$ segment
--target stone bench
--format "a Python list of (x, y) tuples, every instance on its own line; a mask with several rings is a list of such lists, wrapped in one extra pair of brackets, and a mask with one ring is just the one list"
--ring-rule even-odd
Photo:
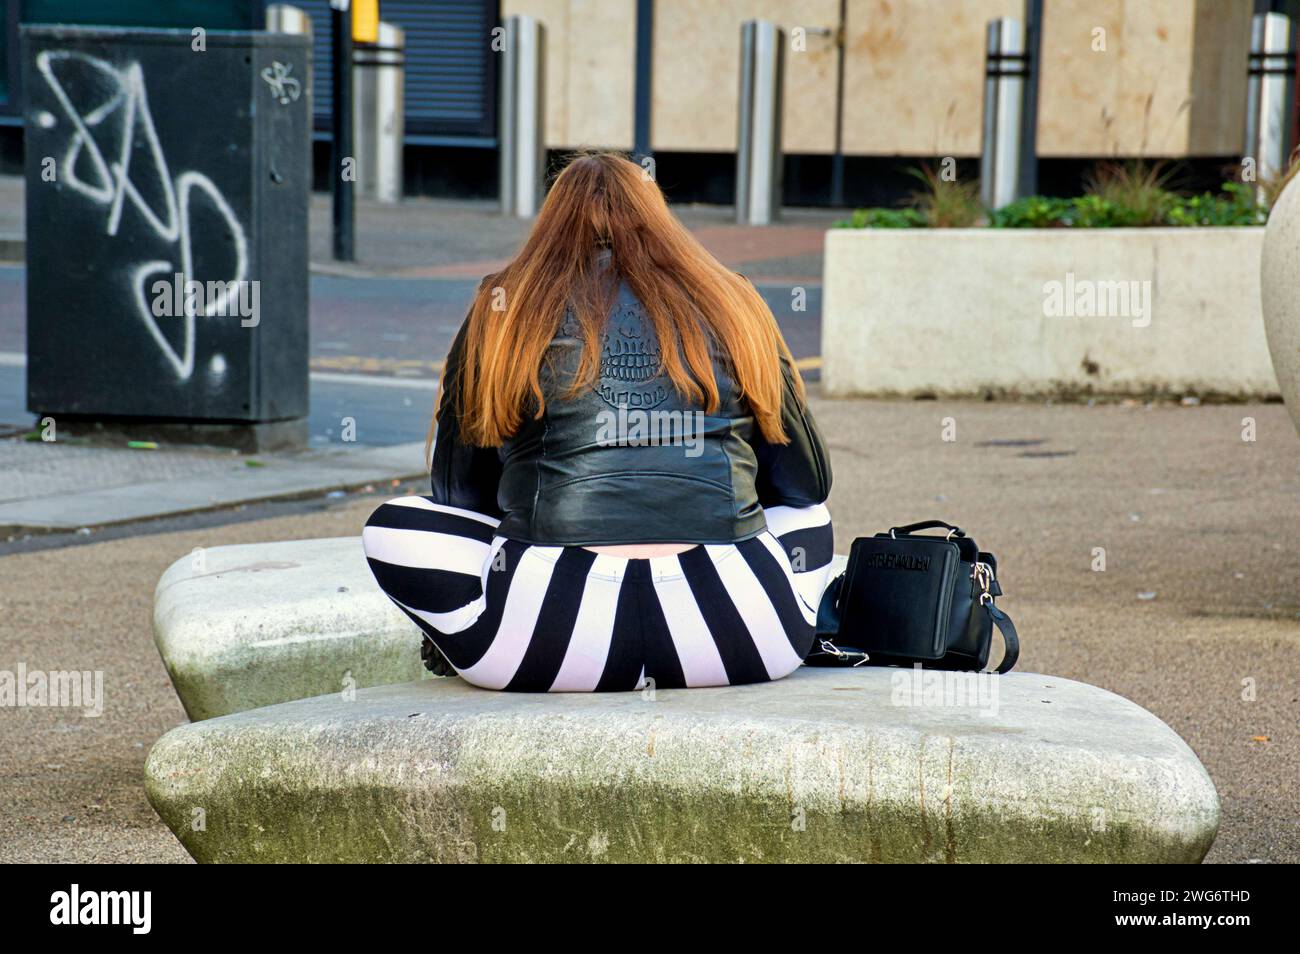
[(366, 562), (359, 536), (206, 548), (177, 560), (164, 573), (155, 591), (154, 630), (157, 647), (188, 716), (196, 720), (356, 687), (406, 682), (428, 676), (420, 659), (421, 632), (378, 588)]
[(478, 690), (457, 679), (434, 679), (299, 700), (181, 726), (164, 735), (148, 756), (145, 782), (150, 802), (192, 855), (202, 862), (622, 861), (1197, 862), (1205, 855), (1217, 832), (1219, 812), (1216, 790), (1195, 755), (1169, 727), (1137, 705), (1114, 694), (1070, 680), (1025, 673), (996, 678), (996, 705), (946, 705), (911, 694), (911, 670), (800, 670), (786, 680), (758, 686), (613, 694), (509, 694)]
[[(155, 591), (154, 630), (157, 647), (188, 716), (197, 720), (342, 690), (398, 683), (429, 677), (420, 659), (421, 632), (379, 589), (367, 565), (359, 536), (208, 548), (177, 560), (164, 573)], [(847, 558), (838, 555), (836, 573)]]

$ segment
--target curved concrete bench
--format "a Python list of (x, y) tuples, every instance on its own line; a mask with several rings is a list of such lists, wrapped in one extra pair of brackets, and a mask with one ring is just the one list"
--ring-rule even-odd
[(404, 682), (428, 676), (420, 660), (420, 631), (378, 588), (366, 562), (359, 536), (208, 548), (178, 559), (162, 576), (155, 591), (154, 630), (157, 647), (188, 716), (196, 720), (346, 689)]
[(440, 679), (295, 701), (175, 728), (155, 745), (146, 764), (146, 785), (151, 804), (199, 861), (588, 861), (1197, 862), (1205, 855), (1218, 829), (1218, 799), (1208, 775), (1186, 744), (1161, 721), (1129, 700), (1075, 681), (1018, 673), (997, 679), (997, 707), (910, 706), (912, 671), (866, 669), (801, 671), (777, 683), (743, 687), (612, 694), (519, 695), (478, 690), (456, 679)]
[[(188, 716), (194, 721), (337, 691), (349, 685), (359, 688), (430, 678), (420, 659), (421, 631), (380, 591), (367, 564), (359, 536), (208, 548), (175, 561), (162, 576), (155, 592), (154, 631), (157, 647)], [(834, 572), (841, 570), (846, 557), (837, 555)]]

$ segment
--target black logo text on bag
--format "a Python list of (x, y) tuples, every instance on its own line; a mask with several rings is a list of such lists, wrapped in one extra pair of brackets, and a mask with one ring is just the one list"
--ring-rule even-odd
[(929, 570), (932, 558), (928, 556), (919, 556), (908, 554), (882, 552), (870, 554), (866, 557), (865, 566), (874, 569), (905, 570), (924, 572)]

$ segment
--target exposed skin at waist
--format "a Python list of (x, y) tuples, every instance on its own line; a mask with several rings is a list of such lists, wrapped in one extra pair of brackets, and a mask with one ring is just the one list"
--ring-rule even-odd
[(614, 556), (638, 559), (645, 559), (679, 554), (695, 547), (696, 544), (661, 543), (661, 544), (618, 545), (590, 546), (584, 548), (595, 552)]

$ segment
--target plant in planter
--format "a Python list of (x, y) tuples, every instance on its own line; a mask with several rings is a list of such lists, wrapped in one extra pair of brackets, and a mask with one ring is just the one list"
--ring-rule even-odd
[(835, 227), (852, 228), (920, 228), (928, 225), (924, 217), (917, 209), (909, 208), (894, 209), (875, 207), (876, 208), (857, 209), (852, 212), (850, 219), (835, 223)]
[(834, 227), (849, 228), (963, 228), (981, 224), (985, 212), (979, 198), (978, 185), (947, 179), (927, 165), (906, 171), (922, 183), (922, 188), (911, 193), (906, 206), (897, 209), (877, 207), (854, 210), (848, 220), (836, 222)]
[(923, 188), (910, 194), (911, 208), (920, 215), (925, 225), (935, 228), (963, 228), (977, 225), (984, 215), (977, 184), (947, 179), (927, 165), (908, 171), (923, 184)]
[(1182, 199), (1169, 210), (1166, 224), (1176, 226), (1226, 226), (1263, 225), (1268, 219), (1269, 207), (1256, 203), (1253, 189), (1241, 183), (1227, 182), (1222, 187), (1222, 194), (1216, 195), (1209, 193)]
[[(1254, 188), (1238, 182), (1225, 182), (1219, 192), (1185, 196), (1169, 189), (1170, 174), (1160, 163), (1149, 164), (1139, 160), (1124, 163), (1110, 162), (1101, 164), (1087, 180), (1084, 196), (1075, 197), (1028, 196), (986, 214), (980, 209), (975, 184), (947, 182), (924, 167), (911, 173), (927, 184), (927, 189), (910, 196), (910, 205), (901, 209), (872, 208), (855, 210), (849, 220), (836, 223), (838, 227), (863, 228), (969, 227), (986, 223), (990, 228), (1015, 229), (1256, 226), (1266, 223), (1269, 204), (1257, 202)], [(1278, 189), (1266, 189), (1266, 197)]]
[(1097, 224), (1079, 223), (1087, 227), (1149, 227), (1163, 225), (1170, 209), (1178, 200), (1178, 196), (1167, 188), (1172, 174), (1161, 163), (1149, 164), (1140, 160), (1125, 162), (1107, 162), (1099, 164), (1085, 182), (1084, 200), (1091, 199), (1100, 207), (1104, 207), (1105, 213), (1097, 217)]
[(1039, 196), (1029, 196), (1011, 203), (991, 213), (989, 221), (990, 227), (1001, 228), (1051, 228), (1066, 227), (1073, 224), (1072, 220), (1075, 214), (1074, 200), (1062, 198)]

